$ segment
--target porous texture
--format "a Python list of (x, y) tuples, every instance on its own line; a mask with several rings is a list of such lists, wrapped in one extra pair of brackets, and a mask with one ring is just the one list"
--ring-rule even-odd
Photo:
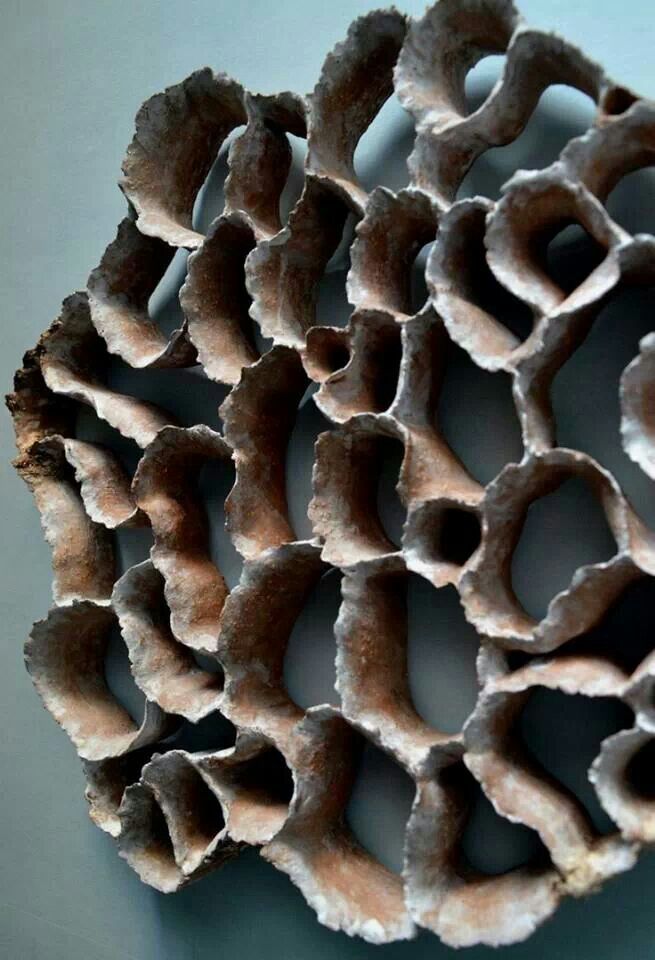
[[(632, 865), (641, 847), (655, 841), (655, 794), (653, 790), (655, 654), (627, 667), (621, 650), (582, 643), (632, 581), (655, 574), (655, 542), (608, 471), (583, 452), (557, 447), (549, 385), (616, 290), (655, 280), (655, 238), (629, 234), (609, 217), (603, 202), (622, 176), (655, 160), (655, 105), (616, 85), (579, 51), (558, 37), (527, 28), (509, 0), (440, 0), (418, 21), (390, 9), (360, 17), (326, 60), (312, 94), (251, 95), (234, 81), (207, 68), (145, 101), (119, 182), (129, 209), (84, 291), (72, 295), (18, 372), (10, 402), (19, 450), (16, 466), (34, 494), (53, 557), (55, 606), (33, 629), (25, 655), (35, 688), (84, 761), (91, 815), (145, 882), (169, 893), (216, 868), (249, 844), (292, 879), (325, 925), (379, 943), (413, 937), (422, 926), (452, 945), (509, 944), (526, 938), (568, 894), (583, 895)], [(433, 730), (416, 712), (407, 679), (405, 582), (412, 572), (439, 590), (454, 587), (480, 642), (477, 704), (460, 732)], [(610, 560), (581, 567), (538, 622), (521, 607), (511, 584), (512, 559), (529, 505), (573, 476), (582, 480), (602, 508), (617, 548)], [(605, 740), (588, 775), (615, 830), (601, 837), (581, 803), (536, 763), (521, 742), (516, 723), (537, 688), (621, 700), (634, 712), (634, 725)], [(483, 487), (450, 449), (434, 415), (451, 341), (482, 369), (510, 378), (525, 453)], [(544, 90), (553, 83), (574, 86), (597, 102), (594, 125), (546, 169), (518, 172), (504, 185), (501, 200), (455, 198), (476, 157), (519, 136)], [(415, 782), (415, 799), (406, 829), (403, 873), (393, 873), (360, 846), (344, 817), (362, 744), (368, 740), (391, 756)], [(333, 567), (344, 575), (337, 623), (336, 703), (301, 709), (284, 690), (283, 665), (288, 639), (313, 587)], [(135, 370), (196, 366), (230, 391), (221, 407), (222, 435), (202, 424), (180, 427), (163, 408), (116, 391), (107, 375), (110, 354)], [(416, 126), (407, 189), (364, 191), (355, 171), (355, 147), (387, 98), (396, 95)], [(460, 845), (477, 784), (500, 816), (533, 830), (546, 850), (542, 860), (488, 876), (468, 865)], [(330, 425), (316, 442), (310, 539), (298, 540), (288, 513), (285, 471), (286, 449), (301, 400), (313, 382), (313, 399)], [(655, 479), (655, 335), (649, 335), (621, 379), (624, 452)], [(237, 477), (224, 505), (229, 536), (244, 562), (240, 583), (230, 592), (210, 553), (207, 520), (195, 481), (209, 460)], [(582, 226), (600, 251), (594, 268), (573, 290), (562, 290), (549, 274), (546, 244), (569, 223)], [(316, 324), (318, 285), (353, 220), (357, 222), (346, 285), (352, 315), (344, 328)], [(389, 441), (404, 450), (397, 489), (407, 514), (400, 545), (389, 542), (376, 508), (378, 467)], [(191, 251), (180, 299), (184, 321), (169, 336), (152, 320), (147, 304), (179, 247)], [(146, 697), (144, 716), (134, 720), (106, 685), (104, 657), (116, 630), (127, 648), (133, 679)], [(192, 217), (197, 197), (225, 138), (230, 138), (224, 210), (203, 236)], [(82, 406), (141, 451), (133, 477), (108, 448), (76, 438), (76, 419)], [(149, 559), (115, 578), (114, 531), (124, 527), (150, 527), (154, 542)], [(467, 112), (465, 75), (484, 55), (505, 53), (503, 76), (477, 110)], [(288, 134), (308, 140), (303, 191), (285, 223), (279, 206), (292, 159)], [(222, 716), (235, 728), (231, 747), (197, 751), (179, 731)], [(428, 298), (418, 311), (411, 306), (409, 274), (420, 249), (434, 240), (426, 271)], [(519, 336), (508, 317), (528, 318)]]

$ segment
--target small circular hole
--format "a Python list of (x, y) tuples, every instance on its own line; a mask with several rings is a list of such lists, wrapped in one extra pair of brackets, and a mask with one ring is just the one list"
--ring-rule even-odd
[(580, 223), (571, 222), (559, 229), (555, 235), (545, 238), (544, 255), (546, 270), (549, 277), (567, 297), (580, 286), (605, 258), (607, 251)]
[(631, 791), (639, 797), (646, 800), (655, 800), (655, 740), (650, 740), (633, 755), (626, 767), (625, 776)]
[(614, 87), (607, 92), (603, 100), (602, 108), (605, 114), (614, 116), (623, 114), (636, 102), (637, 97), (625, 88), (619, 87)]
[(480, 544), (481, 534), (480, 525), (477, 515), (471, 511), (457, 508), (448, 508), (441, 514), (437, 546), (439, 559), (460, 566), (467, 562)]
[(327, 347), (324, 357), (324, 362), (326, 369), (333, 373), (338, 371), (346, 367), (350, 359), (350, 352), (347, 346), (342, 343), (333, 343)]

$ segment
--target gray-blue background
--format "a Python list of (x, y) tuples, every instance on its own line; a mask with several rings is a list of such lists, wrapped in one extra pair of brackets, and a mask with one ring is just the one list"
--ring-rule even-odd
[[(0, 170), (2, 205), (0, 310), (2, 383), (5, 390), (21, 355), (56, 314), (62, 297), (82, 286), (124, 213), (124, 202), (115, 184), (135, 112), (143, 99), (205, 64), (230, 73), (254, 90), (311, 89), (325, 53), (343, 36), (351, 19), (371, 6), (366, 0), (184, 0), (3, 0), (0, 21)], [(49, 557), (30, 496), (7, 464), (13, 444), (8, 416), (2, 416), (2, 488), (2, 658), (0, 700), (3, 713), (0, 836), (0, 955), (8, 960), (178, 960), (284, 958), (416, 960), (450, 953), (428, 934), (411, 943), (375, 948), (323, 929), (287, 879), (249, 853), (213, 877), (168, 899), (144, 886), (116, 855), (113, 844), (87, 818), (82, 775), (70, 744), (42, 708), (22, 665), (22, 644), (32, 621), (45, 613), (50, 593)], [(586, 902), (568, 903), (530, 942), (507, 951), (512, 958), (573, 958), (607, 960), (655, 958), (655, 859), (644, 858), (637, 869)], [(605, 64), (609, 73), (646, 94), (655, 95), (655, 24), (651, 2), (604, 0), (524, 0), (522, 9), (533, 25), (557, 29)], [(529, 147), (478, 170), (482, 185), (531, 151), (535, 163), (548, 162), (560, 125), (552, 111)], [(650, 485), (626, 472), (625, 483), (653, 520)], [(603, 384), (603, 363), (612, 366), (611, 348), (601, 348), (586, 359), (594, 382)], [(379, 803), (371, 814), (378, 834), (395, 823), (393, 808)], [(368, 144), (361, 164), (374, 179), (375, 136)], [(422, 4), (410, 0), (402, 6), (412, 15), (422, 11)], [(600, 435), (605, 425), (602, 408), (595, 413)], [(655, 233), (655, 199), (642, 205), (652, 212)], [(570, 118), (572, 122), (580, 104), (571, 100)], [(472, 960), (491, 951), (472, 950)], [(357, 814), (366, 829), (366, 813)]]

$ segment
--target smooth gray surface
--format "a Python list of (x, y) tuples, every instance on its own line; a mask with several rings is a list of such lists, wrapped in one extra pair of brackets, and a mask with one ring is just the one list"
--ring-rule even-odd
[[(204, 64), (229, 72), (253, 90), (310, 89), (326, 52), (343, 36), (351, 18), (372, 6), (365, 0), (277, 0), (187, 0), (182, 5), (165, 0), (3, 0), (0, 44), (2, 220), (2, 382), (6, 390), (19, 359), (57, 312), (62, 297), (84, 284), (125, 210), (115, 179), (140, 101)], [(450, 953), (428, 934), (411, 943), (375, 948), (322, 929), (289, 881), (250, 853), (200, 884), (168, 899), (143, 886), (116, 854), (113, 843), (87, 819), (82, 776), (71, 745), (42, 708), (22, 665), (22, 644), (32, 621), (46, 612), (50, 590), (49, 558), (30, 496), (7, 463), (13, 446), (9, 417), (2, 416), (3, 579), (2, 618), (5, 637), (0, 684), (2, 710), (2, 815), (0, 821), (0, 956), (12, 960), (180, 960), (282, 958), (423, 960)], [(641, 336), (655, 321), (647, 301), (609, 318), (562, 374), (556, 387), (555, 402), (565, 441), (591, 451), (614, 469), (645, 516), (655, 520), (652, 486), (625, 459), (616, 444), (616, 405), (609, 392)], [(511, 958), (609, 960), (655, 958), (655, 860), (651, 857), (587, 902), (568, 903), (530, 942), (507, 951)], [(580, 44), (622, 82), (655, 96), (655, 25), (649, 0), (620, 4), (606, 0), (524, 0), (523, 10), (534, 25), (557, 29)], [(445, 591), (434, 608), (421, 584), (413, 588), (410, 624), (410, 673), (417, 704), (431, 722), (458, 723), (457, 710), (470, 694), (472, 645), (459, 611)], [(475, 474), (515, 455), (516, 441), (503, 390), (457, 364), (441, 412), (451, 442)], [(526, 546), (517, 584), (526, 604), (542, 605), (581, 552), (604, 550), (604, 532), (573, 492), (561, 499), (558, 528), (537, 515), (529, 521), (542, 532), (541, 559)], [(484, 158), (469, 177), (462, 193), (496, 189), (515, 165), (545, 165), (586, 116), (580, 99), (552, 91), (522, 142)], [(366, 843), (390, 863), (397, 862), (402, 818), (410, 798), (405, 780), (386, 762), (372, 756), (356, 789), (350, 818)], [(330, 695), (329, 625), (336, 607), (335, 584), (325, 583), (292, 641), (286, 680), (301, 704)], [(562, 711), (555, 729), (548, 727), (548, 713), (528, 717), (541, 757), (553, 754), (554, 737), (567, 738), (573, 752), (563, 776), (573, 782), (588, 759), (588, 741), (601, 739), (612, 719), (607, 712), (591, 724), (587, 714)], [(382, 155), (384, 183), (400, 186), (408, 137), (407, 122), (389, 107), (359, 156), (364, 181), (372, 185), (380, 173), (373, 154)], [(490, 830), (490, 813), (481, 806), (470, 848), (481, 865), (500, 870), (525, 842)], [(630, 223), (655, 230), (655, 194), (632, 193), (615, 200)], [(308, 463), (299, 446), (290, 461), (298, 515), (307, 496)], [(650, 594), (639, 598), (629, 629), (649, 629)], [(431, 618), (438, 619), (441, 651), (451, 651), (446, 679), (430, 635)], [(483, 64), (471, 94), (479, 94), (496, 68)], [(216, 553), (228, 561), (231, 582), (238, 574), (236, 560), (217, 542)], [(299, 430), (301, 440), (321, 428), (312, 414)], [(202, 385), (194, 402), (209, 401), (212, 388)], [(331, 316), (344, 307), (328, 296), (327, 309)], [(422, 3), (406, 2), (407, 12), (420, 13)], [(131, 555), (138, 557), (148, 545), (135, 543)], [(440, 692), (439, 703), (429, 696), (432, 683)], [(473, 949), (472, 960), (491, 952)]]

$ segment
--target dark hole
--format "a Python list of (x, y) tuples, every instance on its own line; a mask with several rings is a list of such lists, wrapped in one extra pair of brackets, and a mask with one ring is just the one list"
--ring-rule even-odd
[(346, 821), (360, 844), (375, 858), (390, 870), (400, 873), (403, 863), (404, 835), (415, 793), (414, 783), (401, 767), (375, 746), (366, 741), (359, 758), (356, 774), (346, 811)]
[(148, 843), (149, 853), (154, 853), (174, 863), (174, 853), (173, 846), (167, 822), (161, 809), (155, 800), (151, 797), (150, 802), (150, 808), (148, 812), (148, 824), (151, 841)]
[(637, 751), (627, 764), (625, 776), (631, 790), (640, 798), (646, 800), (655, 800), (655, 740), (650, 740)]
[(525, 666), (533, 659), (532, 655), (523, 651), (515, 650), (506, 651), (506, 658), (507, 666), (510, 671), (515, 671)]
[(224, 717), (216, 711), (195, 724), (185, 720), (181, 722), (176, 732), (171, 736), (162, 741), (162, 745), (166, 750), (177, 749), (190, 752), (215, 751), (221, 750), (234, 745), (236, 732), (234, 726)]
[(578, 695), (573, 696), (544, 688), (535, 688), (518, 721), (518, 732), (529, 752), (546, 771), (578, 798), (587, 811), (598, 832), (602, 834), (611, 832), (615, 827), (600, 805), (588, 776), (588, 770), (599, 752), (601, 743), (607, 737), (632, 725), (633, 714), (619, 699), (603, 697), (591, 698)]
[(377, 465), (372, 465), (371, 470), (377, 470), (378, 480), (377, 505), (378, 518), (384, 532), (394, 548), (398, 549), (402, 539), (403, 529), (406, 517), (406, 509), (401, 500), (396, 489), (404, 455), (404, 447), (400, 441), (387, 437), (379, 437), (376, 441)]
[(469, 253), (464, 262), (458, 265), (458, 274), (452, 279), (468, 300), (495, 319), (512, 333), (521, 343), (529, 336), (533, 328), (533, 317), (531, 309), (500, 284), (488, 265), (484, 241), (486, 219), (481, 216), (475, 219), (469, 218), (469, 227), (474, 226), (475, 234), (469, 238)]
[(119, 630), (118, 624), (111, 629), (106, 649), (104, 669), (105, 675), (105, 681), (113, 697), (128, 713), (137, 727), (142, 723), (145, 707), (146, 697), (137, 686), (133, 678), (127, 649)]
[(580, 224), (571, 223), (547, 241), (545, 252), (546, 270), (549, 276), (565, 295), (569, 295), (582, 284), (591, 273), (605, 259), (606, 251)]
[(244, 320), (242, 326), (250, 342), (254, 344), (257, 353), (260, 357), (265, 355), (274, 345), (273, 337), (265, 337), (262, 333), (258, 323), (249, 314)]
[(496, 813), (493, 806), (477, 783), (469, 776), (472, 799), (469, 815), (460, 842), (460, 850), (469, 866), (475, 871), (488, 876), (498, 876), (525, 865), (546, 865), (549, 861), (548, 852), (536, 832), (522, 825), (513, 823)]
[(284, 662), (283, 680), (285, 688), (293, 701), (304, 709), (318, 704), (338, 702), (335, 686), (336, 675), (335, 670), (336, 648), (334, 628), (339, 612), (341, 600), (341, 574), (335, 570), (330, 570), (318, 582), (310, 593), (289, 637)]
[(125, 788), (139, 781), (143, 767), (151, 760), (153, 748), (149, 746), (129, 753), (119, 757), (97, 762), (89, 762), (85, 764), (85, 768), (89, 782), (93, 784), (94, 792), (98, 793), (103, 799), (117, 809), (120, 805)]
[(443, 380), (441, 386), (437, 410), (437, 427), (450, 447), (472, 476), (482, 484), (488, 484), (507, 463), (520, 461), (524, 452), (520, 428), (513, 401), (510, 376), (501, 372), (492, 373), (483, 370), (472, 361), (467, 353), (452, 343), (448, 343)]
[(233, 781), (242, 789), (257, 795), (260, 802), (275, 805), (287, 805), (292, 798), (294, 787), (292, 775), (281, 753), (276, 748), (267, 748), (253, 758), (243, 762), (234, 767), (232, 775)]
[(438, 556), (444, 561), (463, 566), (480, 544), (481, 534), (480, 525), (477, 515), (471, 511), (455, 508), (448, 508), (441, 513), (437, 549)]
[(367, 354), (367, 363), (372, 376), (373, 412), (384, 412), (392, 405), (397, 390), (402, 353), (402, 346), (399, 328), (393, 327), (379, 341), (369, 347)]
[(223, 238), (222, 243), (225, 249), (229, 251), (229, 261), (226, 269), (230, 271), (229, 279), (224, 281), (223, 294), (229, 314), (236, 318), (243, 338), (257, 356), (264, 355), (272, 345), (272, 340), (262, 336), (259, 324), (254, 321), (250, 314), (252, 300), (246, 287), (246, 260), (255, 246), (255, 239), (250, 229), (242, 227), (231, 229)]
[(576, 477), (570, 477), (554, 491), (541, 497), (530, 504), (518, 544), (513, 553), (511, 571), (513, 589), (519, 602), (527, 613), (538, 621), (545, 615), (551, 598), (568, 586), (575, 571), (583, 566), (609, 560), (616, 552), (616, 545), (601, 506), (584, 481)]
[(606, 114), (611, 115), (619, 115), (625, 112), (636, 102), (638, 98), (628, 90), (622, 87), (613, 87), (605, 96), (603, 100), (603, 108)]
[(86, 442), (98, 444), (110, 450), (122, 466), (128, 477), (132, 477), (135, 471), (142, 452), (134, 441), (124, 437), (114, 428), (100, 418), (90, 406), (79, 403), (77, 407), (74, 432), (75, 438)]
[(350, 352), (347, 346), (343, 343), (333, 342), (326, 349), (324, 356), (324, 361), (325, 365), (331, 372), (335, 372), (346, 367), (350, 359)]
[(222, 830), (225, 824), (222, 808), (217, 798), (199, 774), (194, 771), (194, 785), (192, 789), (190, 799), (193, 806), (191, 817), (191, 821), (194, 831), (198, 832), (208, 843)]
[(346, 265), (336, 267), (325, 273), (319, 284), (315, 323), (319, 326), (326, 326), (345, 327), (352, 313), (352, 309), (348, 301), (346, 293), (346, 280), (350, 266), (348, 257)]
[(407, 672), (411, 698), (417, 712), (425, 722), (434, 729), (444, 733), (458, 733), (475, 706), (478, 690), (476, 659), (479, 647), (479, 638), (474, 628), (466, 621), (457, 593), (453, 587), (437, 589), (422, 577), (413, 574), (408, 577), (407, 594)]
[(332, 427), (314, 402), (314, 395), (319, 386), (310, 384), (300, 402), (293, 427), (287, 444), (285, 473), (286, 481), (286, 495), (289, 519), (297, 539), (309, 539), (314, 535), (308, 513), (308, 507), (313, 494), (312, 475), (315, 457), (314, 448), (319, 435)]
[(655, 578), (643, 577), (627, 586), (611, 606), (600, 622), (589, 631), (570, 641), (557, 652), (557, 656), (586, 656), (604, 657), (624, 670), (629, 676), (653, 649), (655, 632)]

